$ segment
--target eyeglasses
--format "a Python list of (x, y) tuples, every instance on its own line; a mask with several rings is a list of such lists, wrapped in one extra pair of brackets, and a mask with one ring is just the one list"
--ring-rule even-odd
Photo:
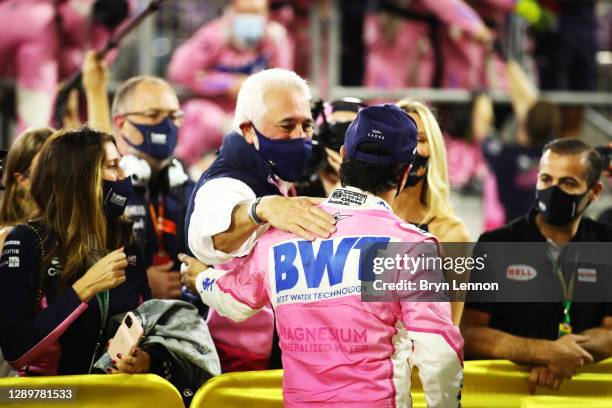
[(168, 110), (148, 109), (150, 110), (123, 113), (119, 116), (126, 116), (124, 117), (133, 116), (138, 116), (145, 117), (152, 120), (161, 120), (166, 117), (168, 117), (174, 121), (181, 120), (184, 116), (184, 112), (180, 110)]

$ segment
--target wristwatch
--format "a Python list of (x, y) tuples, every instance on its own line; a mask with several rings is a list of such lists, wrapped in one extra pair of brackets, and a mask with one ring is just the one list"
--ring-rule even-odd
[(256, 209), (258, 205), (263, 197), (259, 197), (253, 201), (249, 208), (248, 214), (251, 219), (255, 224), (260, 225), (267, 223), (259, 217), (256, 212)]

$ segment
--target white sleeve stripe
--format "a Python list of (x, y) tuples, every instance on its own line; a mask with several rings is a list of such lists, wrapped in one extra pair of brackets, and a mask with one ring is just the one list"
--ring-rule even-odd
[(203, 302), (217, 311), (220, 315), (231, 319), (238, 322), (246, 320), (261, 310), (252, 308), (246, 304), (239, 301), (232, 295), (221, 290), (218, 285), (218, 279), (226, 275), (229, 271), (208, 268), (199, 274), (196, 279), (196, 288)]
[(428, 407), (443, 407), (460, 406), (460, 398), (463, 379), (463, 371), (462, 362), (456, 352), (442, 335), (430, 332), (416, 332), (408, 329), (408, 333), (414, 344), (412, 360), (419, 369), (419, 373)]

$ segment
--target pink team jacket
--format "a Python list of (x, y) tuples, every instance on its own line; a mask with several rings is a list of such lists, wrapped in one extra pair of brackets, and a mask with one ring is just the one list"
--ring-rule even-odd
[(463, 370), (463, 340), (458, 328), (451, 322), (451, 311), (449, 302), (363, 302), (360, 293), (360, 254), (363, 243), (374, 238), (407, 243), (438, 242), (434, 237), (402, 221), (382, 199), (354, 188), (336, 189), (322, 207), (338, 220), (336, 233), (328, 240), (306, 241), (293, 234), (271, 229), (260, 239), (245, 261), (231, 271), (209, 268), (198, 275), (196, 285), (203, 301), (223, 315), (238, 321), (246, 320), (271, 302), (275, 312), (284, 369), (283, 393), (285, 406), (294, 407), (338, 406), (343, 407), (389, 407), (410, 406), (410, 376), (412, 364), (418, 367), (428, 406), (433, 407), (447, 407), (460, 405)]

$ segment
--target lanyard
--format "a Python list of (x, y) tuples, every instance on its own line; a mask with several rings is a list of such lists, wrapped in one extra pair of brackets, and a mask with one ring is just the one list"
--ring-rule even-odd
[(165, 214), (164, 203), (163, 197), (160, 197), (158, 206), (157, 214), (152, 203), (149, 203), (149, 210), (151, 218), (151, 221), (157, 237), (159, 247), (162, 252), (164, 252), (163, 243), (163, 237), (165, 233), (172, 235), (176, 235), (176, 224), (170, 220), (164, 218)]
[(170, 220), (165, 218), (165, 211), (164, 200), (160, 197), (157, 213), (152, 203), (149, 203), (149, 210), (153, 226), (156, 233), (160, 242), (163, 237), (164, 233), (176, 235), (176, 223)]
[(553, 268), (561, 284), (563, 292), (563, 325), (571, 326), (570, 310), (572, 302), (572, 296), (574, 287), (576, 268), (575, 268), (570, 277), (568, 282), (565, 281), (563, 271), (558, 261), (563, 251), (562, 250), (556, 261), (550, 253), (548, 249), (546, 249), (546, 253), (553, 265)]

